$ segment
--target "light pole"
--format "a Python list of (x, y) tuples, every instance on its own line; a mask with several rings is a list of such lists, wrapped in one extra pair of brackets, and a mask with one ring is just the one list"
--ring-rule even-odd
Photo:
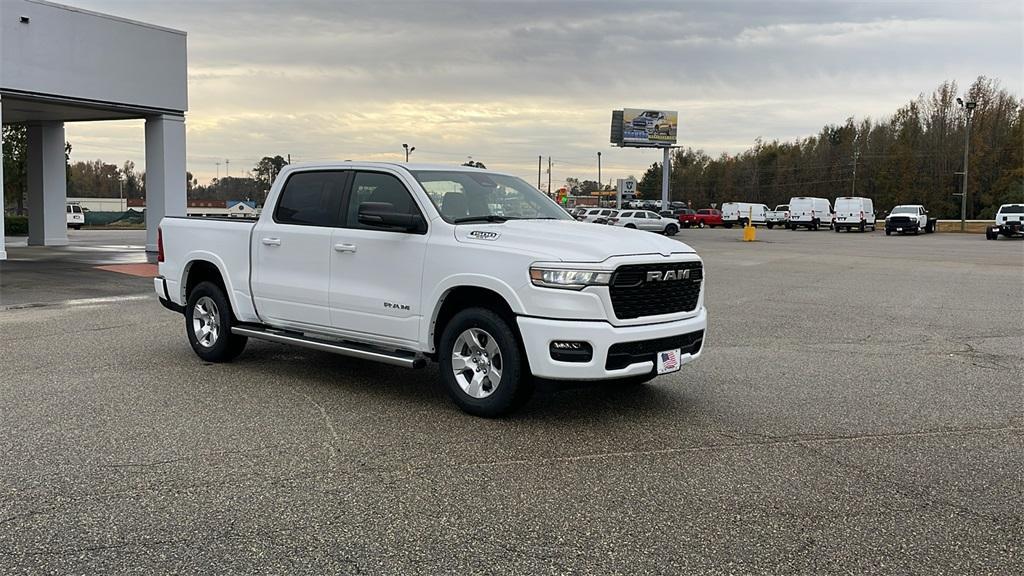
[(405, 162), (408, 163), (409, 161), (410, 154), (417, 148), (413, 147), (415, 146), (411, 147), (407, 144), (403, 143), (402, 145), (405, 151)]
[(601, 167), (601, 160), (602, 152), (598, 151), (597, 153), (598, 167), (598, 178), (599, 190), (603, 190), (602, 180)]
[(972, 116), (973, 112), (977, 105), (976, 101), (964, 101), (958, 97), (957, 102), (965, 111), (966, 117), (963, 169), (962, 175), (961, 204), (961, 232), (965, 232), (966, 226), (967, 190), (969, 152), (969, 142)]

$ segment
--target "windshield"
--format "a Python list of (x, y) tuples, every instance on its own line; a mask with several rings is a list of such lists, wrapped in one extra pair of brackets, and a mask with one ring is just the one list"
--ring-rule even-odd
[(519, 178), (481, 171), (448, 171), (418, 170), (411, 173), (418, 180), (445, 221), (451, 223), (481, 221), (503, 221), (513, 219), (542, 219), (571, 220), (568, 214), (548, 197)]
[(1000, 208), (999, 213), (1002, 214), (1024, 214), (1024, 205), (1007, 205)]
[(897, 206), (892, 210), (891, 214), (904, 214), (919, 215), (919, 208), (916, 206)]

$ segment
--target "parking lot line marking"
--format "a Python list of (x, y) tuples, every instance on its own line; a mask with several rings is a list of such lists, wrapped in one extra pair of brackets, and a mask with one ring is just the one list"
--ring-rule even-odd
[(152, 278), (158, 276), (158, 265), (149, 263), (138, 263), (134, 264), (117, 264), (97, 266), (95, 268), (101, 270), (109, 271), (129, 275), (148, 278)]
[(130, 301), (139, 301), (153, 299), (155, 298), (151, 293), (142, 294), (119, 296), (90, 298), (86, 299), (75, 299), (55, 302), (33, 303), (27, 303), (4, 306), (0, 306), (0, 311), (66, 306), (75, 306), (98, 305)]

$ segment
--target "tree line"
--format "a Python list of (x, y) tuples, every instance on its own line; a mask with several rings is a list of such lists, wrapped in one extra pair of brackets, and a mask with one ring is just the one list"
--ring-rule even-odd
[[(968, 112), (957, 103), (958, 84), (946, 81), (929, 95), (922, 94), (882, 121), (847, 119), (842, 125), (827, 125), (816, 135), (790, 142), (756, 140), (754, 147), (735, 155), (723, 154), (714, 159), (700, 149), (675, 149), (671, 159), (670, 189), (673, 200), (689, 201), (694, 208), (731, 201), (747, 201), (773, 205), (785, 203), (794, 196), (815, 196), (833, 199), (842, 195), (871, 197), (880, 212), (902, 203), (926, 204), (932, 214), (944, 219), (960, 217), (960, 186)], [(962, 99), (978, 103), (971, 119), (968, 172), (968, 218), (990, 218), (1001, 203), (1024, 202), (1024, 101), (1001, 88), (997, 80), (980, 77), (971, 85)], [(644, 198), (660, 198), (662, 171), (660, 162), (649, 166), (636, 187)]]

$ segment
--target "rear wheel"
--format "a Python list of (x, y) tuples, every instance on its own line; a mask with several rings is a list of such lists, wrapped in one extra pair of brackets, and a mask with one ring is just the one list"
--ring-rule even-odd
[(887, 236), (891, 236), (892, 233), (891, 230), (887, 229), (886, 228), (885, 233)]
[(507, 413), (524, 403), (532, 393), (532, 379), (524, 370), (524, 362), (516, 335), (507, 321), (491, 310), (484, 308), (469, 308), (456, 314), (445, 327), (440, 341), (439, 356), (441, 376), (453, 401), (465, 412), (482, 417), (497, 417)]
[(230, 303), (220, 286), (211, 282), (200, 282), (189, 295), (185, 311), (186, 330), (189, 342), (195, 353), (202, 359), (208, 362), (227, 362), (237, 357), (246, 347), (247, 337), (232, 334), (231, 330), (235, 322)]
[(636, 229), (636, 226), (633, 224), (627, 224), (624, 226), (625, 228)]
[(677, 234), (678, 232), (678, 228), (677, 226), (673, 224), (669, 224), (665, 229), (664, 233), (669, 236), (673, 236)]

